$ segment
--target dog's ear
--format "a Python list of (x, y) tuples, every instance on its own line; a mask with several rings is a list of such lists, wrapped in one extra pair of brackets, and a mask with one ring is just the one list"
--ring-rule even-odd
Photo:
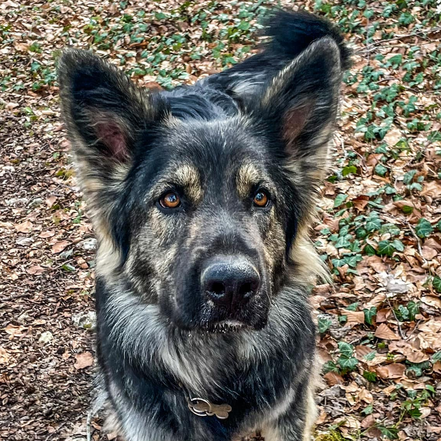
[(91, 53), (86, 51), (70, 49), (64, 52), (60, 60), (58, 68), (58, 75), (63, 115), (67, 126), (69, 138), (74, 141), (74, 149), (88, 148), (88, 153), (104, 162), (110, 161), (122, 163), (129, 161), (133, 152), (133, 143), (138, 133), (158, 119), (158, 108), (151, 105), (152, 98), (134, 85), (125, 74), (112, 65), (103, 61)]
[(284, 152), (293, 180), (296, 176), (300, 179), (310, 178), (307, 185), (316, 185), (323, 176), (326, 166), (326, 160), (328, 152), (328, 145), (331, 138), (337, 111), (339, 88), (342, 76), (342, 71), (340, 65), (340, 50), (334, 40), (327, 36), (314, 42), (273, 79), (266, 89), (260, 103), (261, 111), (271, 130), (275, 130), (284, 147)]
[(63, 53), (58, 68), (62, 112), (74, 154), (80, 183), (97, 229), (102, 229), (118, 196), (122, 182), (129, 172), (135, 152), (136, 141), (141, 135), (149, 132), (154, 133), (155, 129), (167, 115), (165, 105), (157, 98), (153, 104), (154, 97), (140, 90), (117, 68), (103, 61), (89, 52), (70, 49)]

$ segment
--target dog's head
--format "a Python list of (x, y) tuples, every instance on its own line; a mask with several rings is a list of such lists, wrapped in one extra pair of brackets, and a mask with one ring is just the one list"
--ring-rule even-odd
[(147, 303), (159, 304), (163, 314), (179, 327), (189, 329), (226, 330), (245, 326), (259, 329), (265, 325), (272, 300), (305, 258), (297, 246), (298, 236), (308, 223), (317, 188), (323, 174), (336, 111), (341, 74), (339, 49), (332, 39), (324, 38), (313, 44), (255, 94), (231, 106), (211, 105), (199, 89), (190, 95), (174, 96), (148, 93), (139, 89), (120, 71), (87, 52), (67, 50), (61, 59), (59, 71), (63, 113), (75, 154), (80, 180), (100, 244), (98, 259), (98, 274), (113, 279), (123, 277), (129, 288)]

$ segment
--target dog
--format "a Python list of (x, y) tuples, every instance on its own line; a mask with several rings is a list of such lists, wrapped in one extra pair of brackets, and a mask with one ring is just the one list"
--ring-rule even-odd
[(117, 68), (86, 51), (67, 49), (59, 61), (59, 78), (62, 112), (74, 153), (79, 179), (98, 241), (96, 273), (97, 355), (107, 397), (116, 417), (121, 435), (128, 441), (229, 441), (256, 432), (267, 441), (309, 440), (316, 415), (314, 391), (316, 380), (315, 328), (307, 298), (317, 276), (327, 273), (307, 237), (325, 171), (336, 118), (342, 77), (350, 62), (350, 52), (338, 30), (330, 22), (309, 13), (277, 10), (269, 18), (261, 51), (231, 68), (198, 81), (194, 85), (150, 93), (137, 87)]

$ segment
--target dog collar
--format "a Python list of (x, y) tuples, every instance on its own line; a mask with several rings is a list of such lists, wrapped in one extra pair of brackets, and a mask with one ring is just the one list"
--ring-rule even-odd
[(188, 401), (188, 406), (191, 412), (196, 415), (202, 417), (211, 416), (215, 416), (219, 419), (228, 419), (229, 413), (233, 410), (231, 406), (227, 404), (214, 404), (205, 399), (201, 398), (190, 398)]

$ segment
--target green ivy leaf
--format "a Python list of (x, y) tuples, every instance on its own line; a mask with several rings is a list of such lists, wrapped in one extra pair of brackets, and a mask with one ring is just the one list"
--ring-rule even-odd
[(345, 342), (339, 342), (338, 344), (339, 350), (341, 355), (348, 357), (351, 357), (353, 353), (354, 349), (352, 345)]
[(392, 243), (386, 240), (384, 241), (380, 241), (378, 245), (377, 251), (378, 255), (392, 257), (393, 253), (394, 253), (395, 249)]
[(369, 405), (362, 410), (361, 413), (365, 415), (369, 415), (373, 413), (373, 405), (371, 404)]
[(336, 364), (332, 361), (327, 361), (323, 366), (323, 373), (325, 374), (329, 372), (339, 373), (340, 372)]
[(338, 362), (339, 366), (344, 370), (351, 371), (357, 366), (358, 362), (357, 358), (352, 357), (348, 357), (341, 355), (343, 356), (339, 357)]
[(423, 218), (421, 218), (415, 228), (415, 231), (417, 235), (421, 238), (425, 238), (429, 236), (433, 231), (433, 228), (430, 222)]
[(345, 177), (350, 174), (352, 173), (355, 174), (357, 173), (357, 167), (353, 165), (351, 165), (343, 168), (342, 172), (342, 176)]
[(356, 311), (358, 307), (359, 303), (360, 302), (356, 302), (354, 303), (353, 303), (347, 306), (345, 309), (352, 311)]
[(435, 276), (432, 281), (432, 284), (434, 288), (437, 292), (441, 293), (441, 278), (437, 276)]
[(383, 435), (390, 440), (393, 440), (398, 439), (398, 429), (394, 427), (387, 427), (379, 425), (376, 427), (381, 431), (382, 435)]
[(332, 323), (333, 322), (329, 319), (320, 317), (318, 320), (318, 329), (320, 334), (324, 334), (330, 327)]
[(409, 319), (410, 321), (414, 321), (417, 314), (420, 312), (419, 303), (413, 301), (409, 301), (407, 307), (407, 308), (409, 312)]
[(377, 374), (375, 372), (367, 371), (365, 370), (363, 373), (363, 377), (370, 382), (375, 382), (377, 379)]
[(441, 361), (441, 351), (440, 351), (433, 354), (431, 359), (432, 363), (435, 363)]
[(369, 325), (373, 325), (373, 318), (377, 313), (377, 309), (376, 307), (372, 307), (368, 309), (363, 309), (364, 314), (365, 318), (365, 322)]
[(402, 242), (400, 240), (396, 239), (392, 242), (392, 244), (396, 250), (401, 252), (404, 251), (404, 246)]
[(375, 168), (375, 173), (380, 176), (384, 177), (386, 174), (388, 170), (386, 167), (381, 164), (377, 164)]
[(373, 351), (369, 353), (364, 356), (363, 358), (367, 360), (367, 361), (371, 361), (375, 358), (376, 354), (376, 351)]
[(334, 202), (334, 208), (336, 208), (342, 205), (347, 198), (347, 195), (342, 194), (338, 194), (335, 199)]
[(414, 408), (407, 411), (408, 415), (415, 419), (416, 419), (420, 418), (422, 414), (420, 410), (416, 408)]

